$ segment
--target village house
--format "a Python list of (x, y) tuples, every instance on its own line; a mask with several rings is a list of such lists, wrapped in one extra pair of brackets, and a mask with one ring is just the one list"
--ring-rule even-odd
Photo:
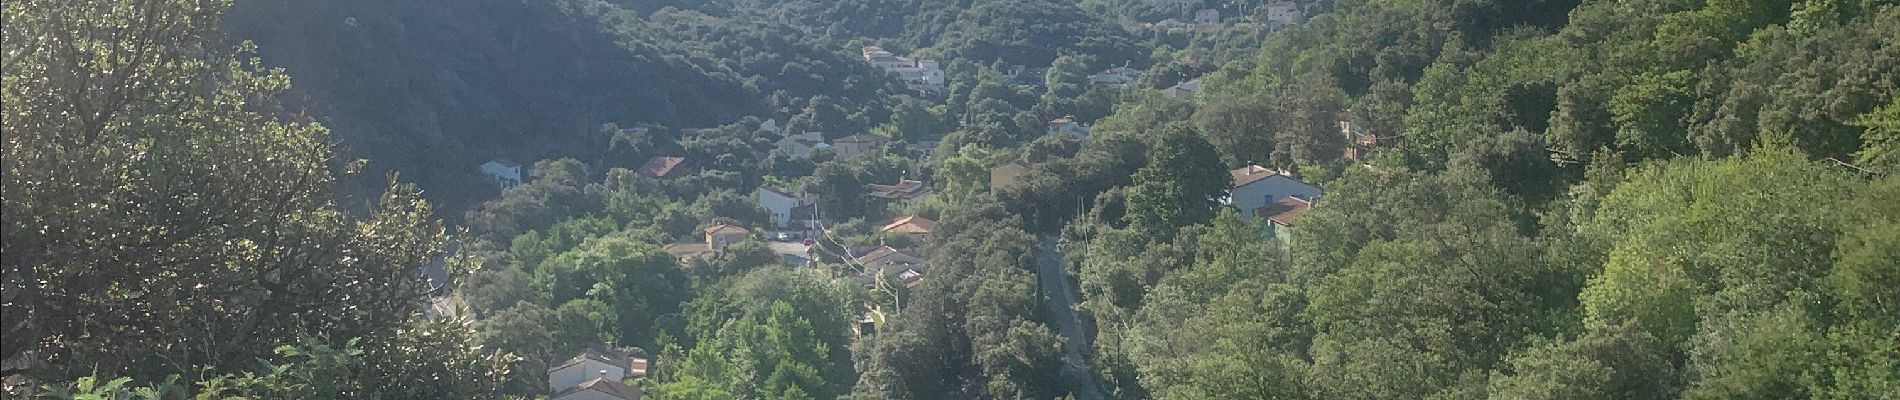
[(1219, 24), (1221, 21), (1221, 15), (1218, 10), (1210, 8), (1204, 8), (1195, 12), (1193, 22), (1197, 24)]
[(1066, 116), (1049, 121), (1046, 136), (1067, 136), (1072, 137), (1078, 140), (1086, 140), (1090, 132), (1090, 127), (1084, 124), (1078, 123), (1073, 116)]
[(883, 147), (886, 141), (883, 137), (862, 133), (834, 140), (831, 145), (835, 150), (838, 159), (850, 159), (860, 155)]
[(522, 184), (523, 169), (521, 165), (510, 160), (506, 159), (497, 159), (483, 164), (479, 168), (482, 173), (492, 179), (498, 187), (505, 189)]
[(555, 393), (549, 400), (637, 400), (641, 398), (643, 392), (639, 389), (620, 382), (603, 378), (596, 378)]
[(814, 234), (819, 226), (816, 216), (816, 204), (818, 200), (816, 195), (803, 192), (794, 192), (770, 186), (761, 186), (757, 191), (760, 206), (770, 213), (771, 228), (778, 231), (795, 234), (802, 237)]
[(1311, 207), (1311, 201), (1298, 197), (1288, 196), (1275, 201), (1254, 211), (1253, 215), (1263, 218), (1266, 223), (1265, 227), (1267, 235), (1284, 243), (1290, 237), (1295, 221)]
[(684, 157), (670, 156), (653, 157), (643, 164), (638, 170), (640, 174), (645, 176), (662, 179), (675, 177), (688, 174), (687, 168), (682, 167), (686, 160)]
[(890, 201), (894, 201), (908, 206), (917, 204), (930, 195), (930, 189), (920, 181), (905, 179), (900, 179), (895, 185), (869, 184), (869, 197)]
[(1126, 87), (1135, 83), (1143, 71), (1123, 66), (1109, 69), (1090, 76), (1090, 85), (1110, 89), (1120, 89)]
[(695, 261), (708, 260), (715, 256), (732, 244), (746, 240), (750, 236), (750, 231), (744, 228), (726, 224), (716, 224), (702, 230), (702, 241), (683, 241), (664, 245), (662, 250), (676, 257), (682, 266), (691, 266)]
[(732, 244), (746, 240), (750, 234), (749, 230), (737, 226), (726, 224), (717, 224), (704, 229), (705, 241), (711, 251), (715, 254), (719, 253)]
[(861, 53), (865, 61), (878, 69), (898, 75), (899, 79), (912, 89), (928, 94), (941, 94), (946, 84), (944, 72), (938, 62), (933, 60), (914, 60), (910, 58), (901, 57), (875, 46), (868, 46), (861, 49)]
[(879, 233), (889, 235), (906, 235), (914, 239), (920, 240), (929, 236), (934, 229), (934, 221), (924, 217), (911, 215), (895, 218), (880, 224)]
[(767, 119), (759, 124), (758, 130), (774, 134), (781, 134), (782, 130), (774, 119)]
[(1164, 97), (1181, 99), (1190, 98), (1200, 89), (1201, 85), (1200, 79), (1196, 78), (1173, 86), (1169, 88), (1164, 89), (1162, 93)]
[(905, 144), (905, 151), (915, 158), (928, 158), (932, 152), (936, 149), (942, 140), (930, 139), (927, 139)]
[(641, 391), (621, 382), (628, 378), (642, 378), (646, 376), (648, 360), (629, 356), (623, 353), (590, 346), (579, 354), (550, 368), (548, 372), (549, 391), (555, 394), (550, 399), (570, 399), (635, 400), (641, 397)]
[(1267, 5), (1267, 16), (1268, 26), (1270, 30), (1277, 30), (1283, 27), (1299, 23), (1304, 17), (1296, 1), (1292, 0), (1270, 0)]
[(1015, 183), (1020, 177), (1029, 171), (1029, 166), (1020, 162), (1010, 162), (994, 167), (990, 171), (990, 177), (989, 186), (991, 193), (999, 193), (1004, 188)]
[(796, 158), (809, 158), (814, 150), (831, 147), (824, 140), (822, 134), (818, 132), (806, 132), (795, 135), (787, 135), (774, 143), (780, 153)]
[(1236, 208), (1242, 216), (1257, 217), (1256, 213), (1261, 209), (1289, 197), (1310, 201), (1321, 195), (1321, 189), (1298, 180), (1283, 171), (1269, 169), (1255, 165), (1249, 166), (1229, 171), (1233, 179), (1233, 186), (1227, 201)]
[(897, 279), (897, 282), (907, 287), (911, 287), (921, 282), (924, 270), (927, 265), (927, 260), (916, 253), (887, 246), (881, 246), (876, 249), (856, 258), (854, 262), (866, 268), (865, 275), (860, 278), (869, 283), (873, 283), (878, 274)]

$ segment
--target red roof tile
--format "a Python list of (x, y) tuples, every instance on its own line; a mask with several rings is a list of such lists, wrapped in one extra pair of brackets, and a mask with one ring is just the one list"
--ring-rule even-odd
[(663, 156), (650, 159), (639, 168), (639, 173), (653, 177), (667, 177), (677, 169), (686, 159), (682, 157)]

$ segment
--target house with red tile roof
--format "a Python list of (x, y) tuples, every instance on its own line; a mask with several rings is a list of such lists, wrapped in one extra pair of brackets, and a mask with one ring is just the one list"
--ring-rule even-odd
[(919, 180), (900, 179), (897, 183), (892, 185), (872, 184), (868, 185), (869, 189), (868, 195), (873, 198), (898, 202), (907, 205), (914, 205), (930, 195), (930, 188)]
[(1284, 171), (1266, 168), (1255, 165), (1229, 170), (1234, 182), (1226, 201), (1232, 205), (1245, 217), (1257, 217), (1258, 210), (1292, 196), (1308, 202), (1322, 195), (1322, 191), (1317, 187), (1295, 179), (1291, 174)]
[(908, 235), (914, 238), (920, 239), (931, 234), (934, 229), (934, 221), (924, 217), (914, 216), (908, 216), (898, 217), (880, 224), (879, 232), (886, 234), (895, 234)]
[(653, 157), (643, 164), (638, 170), (641, 175), (657, 178), (669, 178), (687, 174), (687, 168), (682, 167), (686, 160), (685, 157), (667, 156)]

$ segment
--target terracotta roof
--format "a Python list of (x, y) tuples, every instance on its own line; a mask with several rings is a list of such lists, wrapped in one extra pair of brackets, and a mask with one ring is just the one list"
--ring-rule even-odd
[(891, 232), (911, 234), (926, 234), (931, 233), (934, 229), (934, 221), (920, 216), (904, 216), (888, 221), (880, 228), (879, 232)]
[(702, 231), (706, 234), (712, 235), (725, 234), (746, 234), (750, 233), (747, 229), (727, 224), (718, 224), (706, 228)]
[(639, 168), (640, 173), (648, 176), (657, 177), (666, 177), (676, 170), (686, 159), (682, 157), (663, 156), (650, 159)]
[(644, 358), (632, 358), (630, 363), (631, 367), (628, 371), (628, 377), (646, 377), (649, 364), (649, 360)]
[(1230, 170), (1233, 180), (1233, 187), (1237, 188), (1270, 177), (1284, 175), (1284, 172), (1270, 169), (1256, 165), (1249, 165), (1242, 168)]
[(898, 199), (905, 200), (914, 199), (928, 193), (928, 188), (920, 181), (904, 179), (900, 179), (898, 183), (893, 185), (869, 184), (870, 196), (879, 198), (890, 199)]
[(901, 250), (888, 246), (882, 246), (857, 258), (856, 261), (861, 264), (871, 264), (889, 257), (897, 255), (903, 255), (919, 259), (923, 259), (923, 257), (905, 250)]
[(619, 399), (636, 400), (642, 396), (641, 390), (626, 385), (618, 381), (596, 378), (561, 391), (550, 398), (552, 400), (557, 400), (573, 394), (585, 391), (596, 391)]
[(1293, 226), (1294, 221), (1310, 208), (1310, 202), (1296, 197), (1289, 196), (1255, 210), (1255, 216), (1263, 217), (1275, 224), (1285, 226)]

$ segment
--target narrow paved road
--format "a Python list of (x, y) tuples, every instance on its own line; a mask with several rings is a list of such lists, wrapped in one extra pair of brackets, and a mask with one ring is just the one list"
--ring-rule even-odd
[(1084, 327), (1076, 311), (1075, 296), (1063, 267), (1063, 252), (1058, 248), (1056, 237), (1046, 236), (1041, 239), (1037, 256), (1039, 285), (1045, 292), (1047, 303), (1054, 317), (1060, 334), (1065, 338), (1063, 374), (1076, 399), (1081, 400), (1105, 400), (1106, 396), (1099, 390), (1099, 385), (1095, 380), (1084, 356), (1088, 350)]

